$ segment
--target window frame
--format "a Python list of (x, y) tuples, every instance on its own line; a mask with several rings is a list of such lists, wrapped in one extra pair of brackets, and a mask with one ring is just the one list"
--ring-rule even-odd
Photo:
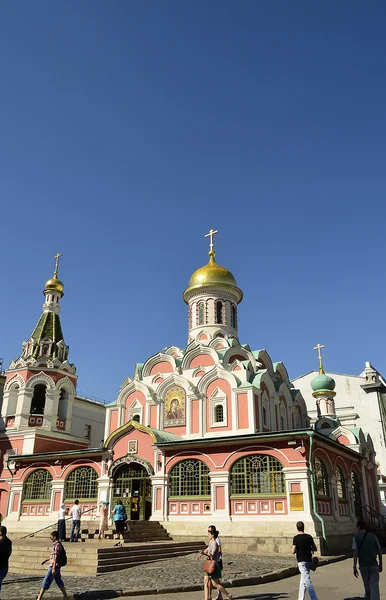
[[(287, 495), (283, 464), (275, 457), (269, 454), (250, 454), (235, 461), (230, 470), (230, 497), (282, 497)], [(265, 486), (270, 489), (262, 491), (245, 491), (252, 486), (250, 485), (263, 488)], [(267, 477), (261, 477), (260, 482), (257, 475), (267, 473)], [(273, 490), (276, 486), (278, 491)], [(280, 478), (279, 482), (276, 477)]]

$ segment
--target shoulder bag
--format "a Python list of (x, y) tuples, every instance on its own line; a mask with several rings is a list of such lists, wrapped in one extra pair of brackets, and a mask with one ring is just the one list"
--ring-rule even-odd
[(207, 559), (204, 561), (203, 568), (203, 572), (204, 572), (211, 575), (215, 571), (216, 565), (216, 561), (211, 559)]

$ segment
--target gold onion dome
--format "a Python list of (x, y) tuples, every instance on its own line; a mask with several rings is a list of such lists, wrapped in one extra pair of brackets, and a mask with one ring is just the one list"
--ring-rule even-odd
[(44, 294), (48, 291), (56, 292), (61, 294), (61, 298), (64, 294), (64, 286), (63, 282), (58, 279), (58, 273), (59, 259), (62, 255), (58, 253), (55, 257), (54, 257), (56, 261), (55, 270), (52, 278), (47, 281), (45, 285)]
[(206, 287), (218, 287), (233, 288), (232, 290), (238, 297), (238, 302), (242, 301), (243, 293), (237, 286), (236, 280), (231, 272), (224, 267), (217, 264), (215, 260), (215, 251), (209, 251), (209, 261), (207, 265), (201, 267), (194, 272), (191, 277), (188, 285), (188, 289), (184, 292), (184, 298), (185, 302), (188, 302), (188, 295), (191, 291), (200, 289)]

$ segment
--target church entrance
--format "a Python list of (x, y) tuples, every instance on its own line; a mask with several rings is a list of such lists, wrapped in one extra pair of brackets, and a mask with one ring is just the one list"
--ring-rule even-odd
[(114, 507), (117, 501), (121, 500), (126, 509), (128, 520), (148, 520), (151, 515), (151, 494), (152, 490), (150, 478), (148, 472), (142, 465), (133, 463), (120, 465), (114, 473), (113, 480), (112, 505)]

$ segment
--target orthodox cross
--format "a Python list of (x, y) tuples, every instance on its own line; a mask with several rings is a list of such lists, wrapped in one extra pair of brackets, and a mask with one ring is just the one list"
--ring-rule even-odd
[(213, 236), (218, 233), (219, 230), (216, 230), (210, 229), (209, 233), (204, 236), (210, 238), (210, 252), (213, 252), (214, 245), (213, 242)]
[(313, 349), (318, 351), (319, 366), (319, 370), (321, 374), (324, 373), (323, 364), (322, 360), (323, 361), (321, 353), (321, 349), (325, 346), (318, 343)]
[(54, 257), (55, 261), (56, 261), (55, 268), (55, 273), (57, 276), (58, 272), (59, 260), (62, 255), (61, 253), (57, 253)]

